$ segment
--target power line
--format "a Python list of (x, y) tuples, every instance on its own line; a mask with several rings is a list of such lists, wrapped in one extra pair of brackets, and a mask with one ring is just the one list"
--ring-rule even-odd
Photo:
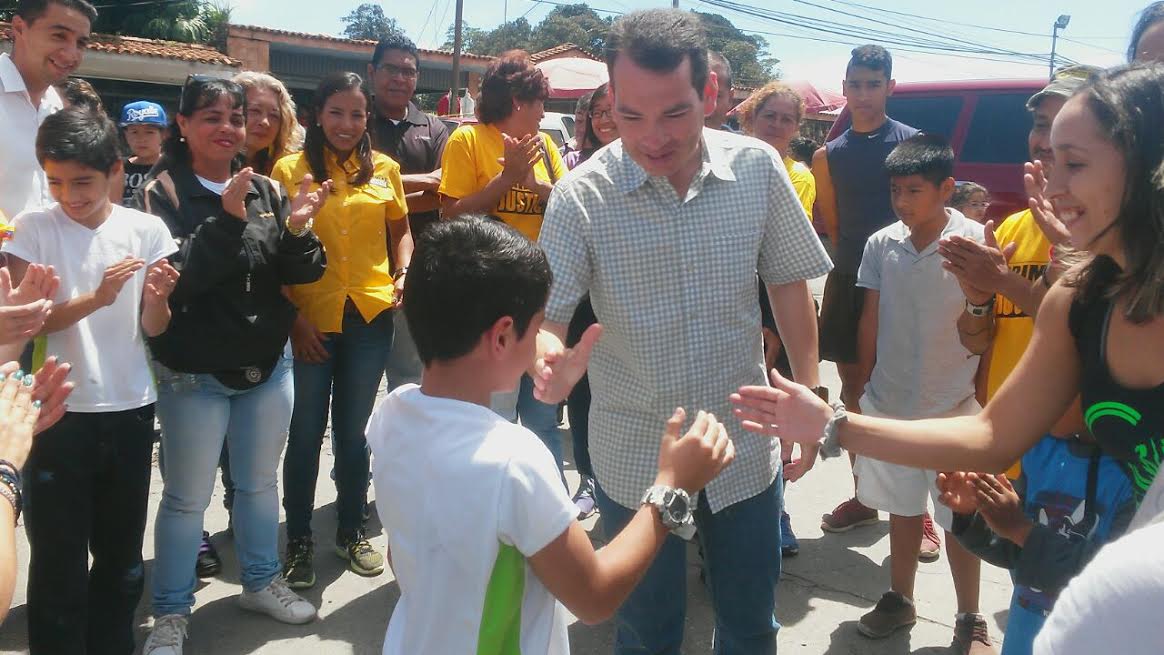
[[(726, 9), (745, 15), (801, 29), (810, 29), (817, 33), (822, 33), (862, 40), (871, 40), (892, 45), (898, 48), (937, 53), (954, 53), (966, 55), (984, 55), (1029, 61), (1043, 62), (1047, 56), (1036, 53), (1024, 53), (988, 45), (979, 45), (972, 43), (961, 43), (922, 37), (912, 34), (906, 34), (842, 22), (831, 21), (770, 10), (763, 10), (729, 0), (699, 0), (705, 4), (720, 9)], [(805, 0), (795, 0), (804, 4), (813, 5)]]

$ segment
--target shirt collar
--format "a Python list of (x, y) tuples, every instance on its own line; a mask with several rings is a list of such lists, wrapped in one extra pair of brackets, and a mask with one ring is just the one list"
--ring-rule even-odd
[[(208, 197), (221, 198), (218, 194), (205, 187), (198, 179), (192, 168), (184, 163), (170, 168), (170, 175), (175, 180), (175, 185), (181, 189), (182, 195), (190, 197)], [(247, 196), (258, 196), (259, 192), (255, 182), (257, 176), (253, 176), (250, 182)]]
[(27, 92), (27, 87), (18, 69), (8, 53), (0, 53), (0, 83), (3, 87), (4, 93), (12, 93)]
[[(916, 254), (920, 255), (937, 248), (938, 242), (954, 233), (961, 231), (967, 219), (962, 213), (955, 209), (947, 207), (945, 211), (947, 218), (947, 223), (936, 240), (923, 251)], [(916, 251), (910, 238), (911, 234), (909, 228), (899, 220), (891, 226), (888, 236), (897, 241), (912, 252)]]
[[(723, 145), (717, 135), (709, 139), (709, 132), (716, 132), (705, 127), (701, 142), (701, 167), (696, 177), (700, 177), (705, 171), (721, 180), (732, 182), (736, 181), (736, 177), (730, 166), (729, 159)], [(623, 164), (621, 174), (616, 182), (618, 190), (625, 194), (638, 189), (650, 178), (646, 172), (626, 151), (621, 141), (616, 144), (622, 156)]]
[(394, 125), (397, 123), (405, 123), (418, 126), (427, 125), (427, 115), (417, 107), (415, 103), (410, 100), (403, 119), (395, 119), (378, 113), (377, 116), (381, 121), (390, 125)]

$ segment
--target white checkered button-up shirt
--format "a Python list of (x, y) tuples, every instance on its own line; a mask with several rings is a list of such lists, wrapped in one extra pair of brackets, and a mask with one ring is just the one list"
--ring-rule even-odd
[(579, 301), (589, 292), (596, 315), (606, 331), (591, 356), (589, 375), (593, 398), (590, 419), (590, 451), (595, 472), (604, 492), (621, 505), (634, 509), (656, 476), (658, 449), (666, 418), (680, 405), (692, 416), (699, 409), (710, 411), (726, 424), (737, 450), (736, 460), (705, 491), (713, 512), (754, 496), (771, 484), (779, 468), (779, 445), (775, 440), (746, 433), (731, 413), (729, 395), (743, 384), (765, 384), (756, 273), (768, 284), (785, 284), (826, 274), (832, 265), (802, 210), (778, 153), (757, 139), (706, 129), (703, 138), (703, 164), (683, 200), (665, 178), (652, 178), (626, 154), (620, 141), (607, 146), (557, 184), (546, 210), (540, 241), (548, 256), (554, 277), (546, 314), (548, 322), (568, 323)]

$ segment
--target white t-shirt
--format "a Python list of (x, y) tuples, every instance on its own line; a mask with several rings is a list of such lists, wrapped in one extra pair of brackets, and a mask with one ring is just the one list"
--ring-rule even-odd
[(1159, 655), (1164, 652), (1164, 631), (1160, 630), (1159, 622), (1164, 612), (1164, 523), (1155, 523), (1128, 534), (1104, 547), (1078, 576), (1073, 579), (1059, 596), (1051, 613), (1035, 641), (1034, 655), (1094, 655), (1100, 653), (1118, 653), (1122, 655)]
[(64, 213), (58, 203), (45, 210), (27, 212), (16, 218), (14, 238), (4, 244), (3, 251), (28, 262), (54, 266), (60, 278), (60, 288), (53, 302), (61, 303), (77, 296), (95, 291), (99, 286), (106, 268), (130, 256), (143, 259), (147, 264), (125, 283), (113, 304), (99, 309), (68, 328), (47, 335), (47, 352), (72, 365), (71, 380), (77, 385), (69, 399), (69, 411), (86, 413), (121, 411), (141, 407), (154, 402), (156, 395), (140, 321), (140, 307), (148, 266), (176, 252), (176, 245), (166, 225), (157, 217), (117, 205), (104, 223), (94, 230), (75, 222)]
[(531, 431), (506, 421), (486, 407), (455, 400), (427, 396), (414, 383), (397, 388), (380, 403), (371, 416), (367, 431), (378, 510), (388, 536), (401, 595), (389, 622), (383, 651), (385, 655), (500, 653), (499, 643), (519, 644), (524, 655), (568, 655), (567, 611), (546, 589), (525, 561), (564, 533), (575, 519), (577, 510), (566, 493), (551, 453)]
[(983, 227), (955, 210), (947, 209), (947, 224), (937, 239), (920, 252), (913, 245), (908, 228), (900, 220), (874, 233), (867, 241), (859, 268), (857, 287), (880, 291), (875, 364), (864, 393), (871, 404), (886, 415), (906, 419), (928, 418), (949, 415), (974, 397), (974, 380), (980, 356), (971, 354), (960, 342), (956, 323), (965, 309), (965, 297), (955, 276), (942, 267), (943, 257), (937, 252), (939, 239), (958, 235), (981, 242), (984, 238)]

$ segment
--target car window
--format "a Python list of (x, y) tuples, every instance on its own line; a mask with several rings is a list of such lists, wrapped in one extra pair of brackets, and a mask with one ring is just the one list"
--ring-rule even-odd
[(545, 128), (541, 128), (540, 131), (545, 134), (549, 135), (556, 146), (560, 147), (564, 144), (566, 139), (564, 138), (562, 129)]
[(929, 134), (939, 134), (950, 140), (964, 102), (963, 96), (953, 96), (892, 96), (888, 99), (887, 112), (893, 119)]
[(574, 135), (575, 129), (575, 121), (573, 116), (563, 116), (561, 120), (563, 124), (566, 131), (571, 139)]
[(1030, 94), (996, 94), (982, 95), (978, 99), (961, 154), (961, 162), (1020, 164), (1028, 159), (1027, 137), (1032, 125), (1032, 118), (1025, 105)]

